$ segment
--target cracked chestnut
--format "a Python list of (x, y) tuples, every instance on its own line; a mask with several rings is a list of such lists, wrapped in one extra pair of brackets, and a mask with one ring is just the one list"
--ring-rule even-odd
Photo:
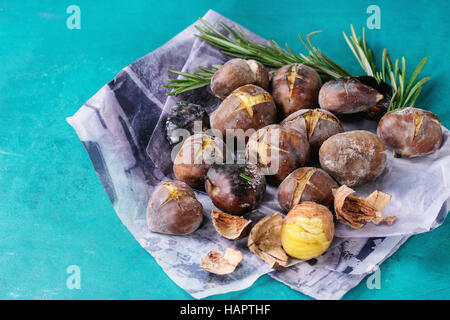
[(311, 154), (315, 154), (319, 152), (320, 147), (324, 141), (335, 134), (344, 132), (344, 129), (339, 119), (331, 113), (325, 110), (319, 109), (303, 109), (295, 112), (290, 115), (281, 122), (281, 126), (291, 128), (306, 134), (311, 148)]
[(256, 130), (277, 121), (277, 110), (272, 97), (267, 91), (260, 87), (251, 84), (240, 87), (232, 92), (210, 116), (211, 129), (218, 129), (225, 138), (227, 131), (233, 131), (240, 129), (244, 131), (251, 129)]
[(278, 69), (274, 74), (272, 80), (272, 94), (275, 101), (285, 117), (298, 110), (303, 109), (307, 109), (316, 107), (318, 103), (318, 96), (322, 83), (319, 74), (312, 68), (302, 64), (293, 64), (289, 65), (286, 65)]
[(415, 157), (427, 155), (437, 150), (442, 143), (442, 128), (438, 117), (429, 111), (409, 107), (409, 108), (394, 110), (387, 113), (383, 116), (378, 125), (377, 134), (386, 145), (393, 150), (396, 156), (409, 157)]
[(262, 170), (271, 184), (279, 184), (295, 169), (304, 165), (309, 158), (310, 148), (306, 135), (296, 130), (275, 124), (257, 130), (250, 138), (246, 147), (246, 156), (249, 163), (257, 164)]
[(303, 167), (295, 170), (285, 178), (278, 188), (277, 194), (279, 204), (286, 212), (290, 210), (299, 203), (306, 201), (311, 201), (330, 207), (333, 203), (333, 196), (332, 189), (337, 188), (338, 185), (333, 178), (320, 168), (308, 167)]
[(163, 182), (155, 188), (148, 203), (147, 210), (147, 224), (150, 231), (167, 234), (180, 235), (185, 235), (194, 232), (201, 225), (203, 218), (203, 209), (202, 205), (196, 198), (194, 191), (184, 182), (176, 180), (172, 180)]

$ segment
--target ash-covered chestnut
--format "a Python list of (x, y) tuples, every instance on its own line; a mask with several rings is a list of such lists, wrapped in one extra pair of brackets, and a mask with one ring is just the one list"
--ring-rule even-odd
[(227, 130), (233, 130), (242, 129), (244, 132), (249, 129), (256, 130), (277, 121), (277, 112), (275, 104), (271, 95), (263, 89), (254, 85), (245, 85), (233, 91), (220, 105), (211, 115), (210, 119), (211, 127), (218, 130), (225, 136)]
[(266, 183), (265, 178), (257, 166), (249, 164), (214, 164), (208, 171), (205, 184), (205, 188), (214, 205), (227, 213), (234, 214), (241, 214), (256, 209), (262, 200), (266, 190)]
[(338, 118), (328, 111), (320, 109), (303, 109), (295, 112), (290, 115), (281, 122), (281, 126), (291, 128), (306, 134), (311, 148), (311, 154), (315, 154), (318, 153), (320, 147), (325, 140), (338, 133), (344, 132), (343, 126)]
[(194, 126), (195, 122), (199, 122), (201, 124), (200, 128), (203, 132), (209, 128), (209, 118), (207, 113), (203, 107), (199, 105), (194, 104), (184, 101), (179, 101), (172, 107), (171, 114), (167, 118), (165, 123), (166, 137), (171, 147), (177, 144), (182, 141), (182, 137), (178, 131), (180, 129), (184, 129), (188, 131), (191, 135), (194, 134)]
[(365, 184), (375, 179), (384, 171), (386, 164), (386, 158), (385, 147), (382, 141), (374, 134), (368, 131), (362, 130), (356, 130), (337, 134), (324, 141), (319, 151), (319, 156), (321, 167), (338, 181), (341, 185), (354, 186)]
[(175, 176), (177, 179), (185, 182), (192, 187), (197, 188), (203, 188), (205, 183), (205, 177), (211, 165), (215, 163), (225, 163), (228, 159), (232, 159), (232, 154), (226, 147), (224, 142), (219, 138), (203, 133), (199, 133), (189, 137), (185, 142), (184, 142), (175, 159), (173, 169)]
[(368, 82), (363, 79), (355, 78), (340, 78), (338, 79), (329, 81), (324, 84), (320, 90), (319, 95), (319, 104), (321, 108), (337, 114), (350, 114), (365, 111), (371, 108), (375, 108), (380, 103), (382, 104), (386, 102), (385, 96), (376, 89), (366, 83)]
[(255, 132), (250, 138), (246, 147), (246, 156), (249, 163), (257, 164), (262, 170), (271, 184), (278, 184), (282, 181), (295, 169), (304, 165), (309, 158), (310, 150), (306, 135), (296, 130), (275, 124), (264, 127)]
[(163, 182), (156, 187), (149, 200), (147, 208), (147, 222), (149, 231), (167, 234), (180, 235), (185, 235), (194, 232), (201, 225), (203, 218), (203, 209), (202, 205), (196, 198), (194, 191), (184, 182), (175, 180), (172, 180)]
[(284, 115), (287, 116), (298, 110), (303, 109), (316, 108), (318, 101), (318, 96), (320, 88), (322, 84), (319, 74), (312, 68), (302, 64), (294, 64), (281, 67), (274, 74), (272, 80), (272, 94), (276, 103), (281, 109)]
[(441, 124), (438, 117), (431, 112), (421, 109), (408, 107), (408, 108), (390, 111), (383, 116), (378, 125), (377, 134), (386, 145), (393, 150), (396, 155), (404, 157), (415, 157), (429, 154), (439, 149), (442, 142), (442, 131)]
[(288, 211), (298, 204), (305, 201), (311, 201), (330, 207), (333, 202), (333, 196), (332, 189), (337, 188), (338, 185), (331, 176), (321, 169), (312, 167), (303, 167), (295, 170), (285, 178), (278, 188), (278, 201), (281, 207), (286, 211)]
[(264, 66), (260, 62), (253, 60), (248, 60), (237, 58), (228, 61), (218, 70), (214, 74), (211, 80), (211, 89), (214, 95), (221, 99), (225, 99), (231, 92), (240, 87), (247, 84), (254, 84), (268, 91), (269, 83), (269, 78), (268, 73)]
[(312, 202), (307, 201), (296, 206), (288, 213), (283, 222), (281, 233), (281, 241), (283, 248), (288, 255), (297, 259), (308, 260), (322, 255), (329, 247), (334, 236), (334, 224), (332, 214), (328, 208), (322, 205)]

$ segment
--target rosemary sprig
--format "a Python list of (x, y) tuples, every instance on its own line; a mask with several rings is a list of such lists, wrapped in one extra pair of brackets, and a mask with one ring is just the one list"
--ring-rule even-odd
[(343, 32), (344, 37), (347, 43), (360, 65), (367, 75), (372, 76), (379, 82), (383, 81), (391, 85), (393, 89), (393, 95), (389, 104), (388, 111), (400, 108), (413, 107), (422, 89), (422, 85), (430, 79), (428, 76), (416, 82), (417, 77), (423, 68), (427, 60), (427, 57), (423, 58), (409, 78), (406, 83), (406, 61), (403, 56), (401, 60), (401, 69), (399, 66), (399, 62), (398, 58), (393, 65), (386, 47), (383, 51), (382, 56), (382, 63), (381, 70), (377, 70), (375, 61), (372, 50), (368, 47), (365, 37), (365, 28), (362, 29), (362, 38), (357, 36), (352, 24), (351, 27), (351, 34), (350, 38)]
[[(256, 43), (249, 38), (238, 25), (233, 28), (223, 23), (218, 23), (231, 35), (232, 39), (218, 30), (205, 20), (201, 18), (198, 18), (204, 26), (195, 26), (199, 33), (196, 36), (208, 43), (220, 49), (225, 54), (235, 57), (247, 59), (253, 59), (259, 61), (268, 67), (278, 68), (287, 64), (298, 63), (306, 64), (316, 70), (324, 81), (341, 77), (348, 77), (352, 75), (325, 55), (316, 47), (312, 43), (311, 36), (322, 31), (312, 32), (306, 36), (306, 40), (300, 35), (298, 35), (300, 39), (307, 51), (307, 55), (300, 53), (296, 55), (286, 43), (286, 49), (281, 48), (274, 40), (270, 40), (267, 44)], [(199, 67), (200, 72), (186, 73), (170, 69), (168, 71), (174, 74), (183, 76), (185, 79), (169, 79), (169, 84), (162, 86), (175, 89), (168, 95), (175, 95), (208, 85), (213, 74), (221, 66), (215, 65), (210, 69), (203, 67)]]
[(311, 36), (322, 31), (313, 32), (306, 36), (306, 41), (298, 34), (301, 41), (307, 50), (309, 55), (299, 54), (295, 54), (286, 43), (286, 49), (281, 48), (274, 40), (267, 41), (270, 44), (265, 44), (257, 43), (248, 38), (238, 24), (233, 28), (221, 22), (218, 23), (233, 37), (229, 38), (203, 19), (199, 18), (204, 26), (195, 26), (199, 33), (197, 37), (214, 46), (219, 48), (225, 54), (235, 57), (247, 59), (253, 59), (259, 61), (268, 67), (278, 68), (287, 64), (298, 63), (302, 63), (314, 68), (324, 79), (336, 78), (352, 75), (334, 62), (313, 45), (311, 40)]
[(250, 182), (254, 182), (255, 180), (252, 178), (248, 176), (243, 173), (242, 174), (241, 172), (240, 177)]
[(192, 74), (171, 69), (168, 69), (168, 72), (178, 75), (184, 76), (184, 79), (176, 79), (174, 78), (168, 79), (169, 83), (162, 86), (164, 87), (169, 88), (175, 88), (167, 95), (177, 95), (181, 93), (189, 91), (209, 85), (211, 79), (214, 74), (222, 65), (212, 65), (212, 67), (208, 68), (201, 66), (198, 67), (199, 71), (192, 73)]

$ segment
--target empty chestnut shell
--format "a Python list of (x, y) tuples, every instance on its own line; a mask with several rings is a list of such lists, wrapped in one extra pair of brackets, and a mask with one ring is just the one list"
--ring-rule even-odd
[(324, 84), (320, 90), (319, 95), (319, 104), (321, 108), (337, 114), (347, 114), (356, 113), (367, 110), (375, 106), (385, 98), (384, 95), (372, 87), (364, 83), (357, 78), (340, 78), (338, 79), (329, 81)]
[(250, 138), (246, 147), (246, 156), (249, 163), (257, 164), (262, 170), (271, 184), (278, 184), (282, 181), (295, 169), (304, 165), (309, 158), (310, 150), (309, 144), (305, 135), (299, 131), (289, 128), (274, 124), (265, 127), (255, 132)]
[(221, 99), (225, 99), (231, 92), (240, 87), (247, 84), (254, 84), (268, 91), (269, 83), (269, 78), (268, 73), (264, 66), (260, 62), (253, 60), (248, 60), (237, 58), (228, 61), (219, 69), (214, 74), (212, 78), (210, 87), (214, 95)]
[(386, 158), (385, 147), (382, 141), (374, 134), (368, 131), (360, 130), (346, 132), (337, 134), (324, 141), (319, 151), (319, 158), (321, 166), (324, 170), (336, 179), (341, 185), (354, 186), (365, 184), (375, 179), (384, 171), (386, 164)]
[(281, 122), (281, 126), (291, 128), (304, 133), (307, 135), (310, 145), (312, 154), (318, 153), (320, 147), (325, 140), (338, 133), (344, 132), (344, 129), (339, 119), (331, 113), (325, 110), (319, 109), (303, 109), (295, 112), (290, 115)]
[(328, 207), (332, 206), (333, 200), (332, 188), (338, 188), (338, 185), (331, 176), (321, 169), (312, 167), (303, 167), (295, 170), (290, 174), (283, 181), (278, 188), (278, 201), (281, 207), (286, 211), (288, 211), (298, 204), (305, 201), (310, 201), (318, 203)]
[(432, 112), (416, 108), (409, 107), (407, 108), (390, 111), (383, 116), (378, 125), (377, 132), (378, 135), (388, 147), (392, 148), (396, 155), (404, 157), (415, 157), (429, 154), (439, 149), (442, 142), (442, 129), (441, 124), (437, 116), (432, 113)]
[(281, 109), (285, 117), (286, 116), (300, 109), (307, 109), (316, 107), (318, 102), (318, 96), (320, 88), (322, 84), (319, 74), (314, 69), (302, 64), (293, 64), (291, 65), (285, 65), (276, 71), (272, 79), (272, 94), (276, 103)]
[(211, 165), (215, 163), (225, 163), (227, 159), (232, 159), (231, 153), (227, 150), (224, 142), (220, 138), (214, 137), (204, 133), (199, 133), (190, 137), (184, 142), (175, 159), (173, 169), (175, 176), (177, 179), (185, 182), (192, 187), (197, 188), (203, 188), (204, 186), (206, 175)]
[(211, 127), (219, 130), (225, 137), (227, 130), (241, 129), (244, 131), (251, 129), (256, 130), (277, 121), (277, 110), (272, 97), (266, 90), (254, 85), (245, 85), (233, 91), (220, 105), (211, 115), (210, 119)]
[(162, 183), (156, 187), (149, 200), (147, 208), (147, 222), (149, 231), (167, 234), (180, 235), (185, 235), (194, 232), (201, 225), (203, 218), (203, 209), (202, 205), (196, 198), (194, 191), (184, 182), (175, 180), (170, 180)]
[(179, 101), (172, 107), (171, 114), (167, 118), (165, 123), (166, 137), (171, 147), (181, 142), (182, 138), (177, 131), (179, 129), (183, 129), (188, 130), (191, 135), (194, 134), (194, 123), (197, 121), (201, 122), (201, 127), (203, 131), (207, 130), (209, 127), (209, 119), (208, 115), (203, 107), (199, 105), (194, 104), (184, 101)]
[(256, 209), (262, 200), (264, 196), (266, 188), (266, 181), (260, 170), (257, 166), (249, 164), (216, 164), (211, 166), (207, 174), (205, 185), (206, 191), (216, 207), (230, 214), (241, 214)]

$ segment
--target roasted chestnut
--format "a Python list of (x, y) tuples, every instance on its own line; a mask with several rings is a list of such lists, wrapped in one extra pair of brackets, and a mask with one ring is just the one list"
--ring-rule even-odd
[(215, 96), (221, 99), (225, 99), (231, 92), (240, 87), (247, 84), (254, 84), (268, 91), (269, 83), (269, 78), (268, 73), (264, 66), (260, 62), (253, 60), (248, 60), (237, 58), (228, 61), (219, 69), (214, 74), (211, 80), (211, 90)]
[(280, 68), (274, 73), (272, 81), (272, 95), (278, 107), (280, 107), (284, 115), (287, 116), (298, 110), (303, 109), (316, 108), (318, 101), (318, 96), (320, 88), (322, 84), (319, 74), (312, 68), (302, 64), (294, 64), (290, 65), (286, 65)]
[(200, 133), (189, 137), (183, 144), (174, 161), (173, 171), (177, 179), (185, 182), (192, 187), (197, 188), (203, 188), (205, 183), (205, 177), (211, 165), (215, 163), (225, 163), (228, 159), (232, 159), (232, 154), (227, 150), (224, 142), (219, 138), (211, 136), (205, 133)]
[(439, 149), (442, 142), (442, 131), (441, 124), (437, 116), (431, 112), (421, 109), (408, 107), (408, 108), (390, 111), (383, 116), (378, 125), (377, 132), (378, 135), (388, 147), (392, 148), (396, 155), (404, 157), (415, 157), (429, 154)]
[(285, 178), (278, 188), (278, 201), (281, 207), (286, 211), (288, 211), (298, 204), (305, 201), (311, 201), (330, 207), (333, 203), (333, 198), (332, 189), (337, 188), (338, 185), (331, 176), (321, 169), (312, 167), (303, 167), (295, 170)]
[(266, 188), (266, 184), (265, 177), (257, 166), (249, 164), (214, 164), (208, 171), (205, 184), (205, 188), (209, 195), (215, 206), (224, 211), (231, 214), (241, 214), (256, 209), (262, 200), (264, 196)]
[(290, 115), (281, 122), (281, 126), (291, 128), (306, 134), (311, 148), (311, 154), (317, 154), (323, 142), (330, 137), (338, 133), (344, 132), (344, 129), (339, 119), (331, 113), (325, 110), (319, 109), (303, 109), (295, 112)]
[(368, 131), (360, 130), (346, 132), (337, 134), (324, 141), (319, 151), (319, 158), (321, 167), (338, 181), (341, 185), (354, 186), (361, 185), (369, 182), (375, 179), (384, 171), (386, 164), (386, 158), (385, 147), (382, 141), (374, 134)]
[(203, 107), (199, 105), (194, 104), (184, 101), (179, 101), (172, 107), (171, 114), (167, 118), (165, 123), (166, 137), (171, 147), (177, 144), (182, 141), (182, 137), (178, 131), (180, 129), (184, 129), (188, 131), (191, 135), (194, 134), (194, 126), (195, 122), (199, 122), (201, 125), (201, 130), (204, 131), (209, 128), (209, 118), (207, 113)]
[(366, 84), (358, 78), (341, 78), (329, 81), (324, 84), (320, 90), (319, 95), (319, 104), (321, 108), (337, 114), (348, 114), (362, 112), (374, 107), (386, 100), (384, 95), (371, 86)]
[(278, 184), (284, 179), (295, 169), (304, 165), (309, 158), (310, 148), (305, 134), (293, 129), (274, 124), (265, 127), (255, 132), (250, 138), (246, 147), (246, 156), (249, 163), (257, 164), (262, 170), (271, 184)]
[(211, 127), (219, 130), (224, 137), (228, 130), (242, 129), (244, 132), (249, 129), (256, 130), (277, 121), (277, 110), (272, 97), (266, 90), (254, 85), (245, 85), (233, 91), (220, 105), (211, 115), (210, 119)]
[(171, 180), (163, 182), (155, 188), (148, 203), (147, 210), (147, 222), (149, 231), (167, 234), (180, 235), (190, 234), (199, 228), (203, 219), (203, 209), (202, 205), (196, 198), (194, 191), (184, 182), (175, 180)]

